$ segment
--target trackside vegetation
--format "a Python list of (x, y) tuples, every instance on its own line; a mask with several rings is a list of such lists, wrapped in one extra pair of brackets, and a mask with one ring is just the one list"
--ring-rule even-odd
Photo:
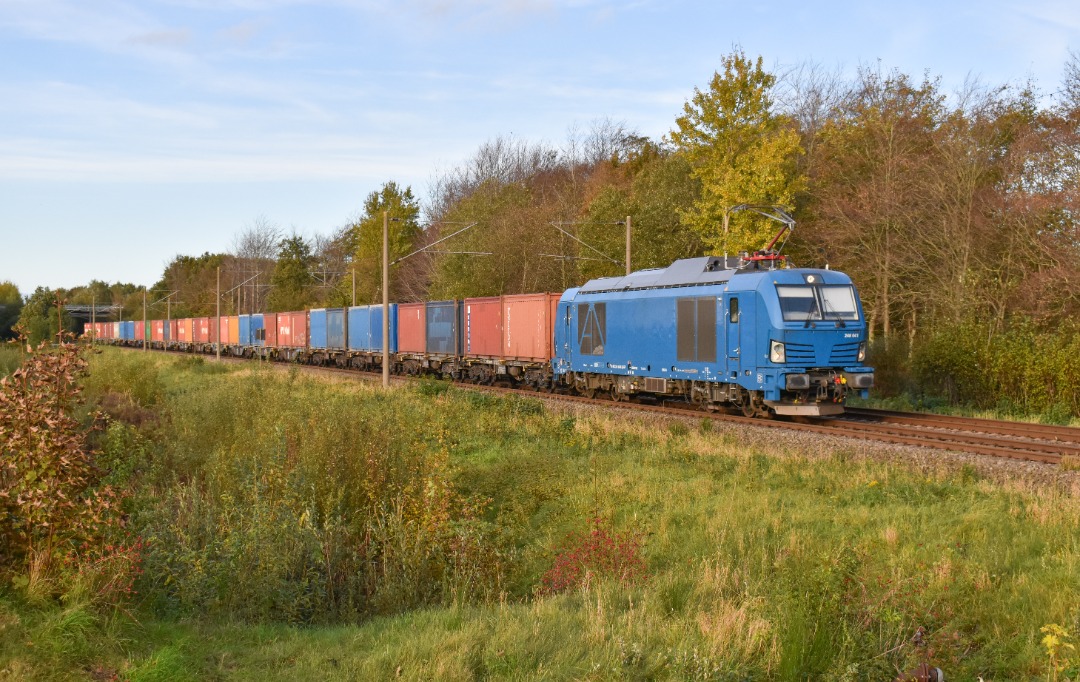
[[(103, 547), (85, 561), (43, 565), (31, 552), (0, 557), (0, 679), (188, 680), (403, 679), (881, 680), (928, 660), (954, 679), (1078, 679), (1080, 672), (1075, 646), (1080, 621), (1080, 491), (1066, 472), (1053, 484), (1006, 480), (971, 467), (870, 457), (863, 448), (729, 430), (704, 420), (669, 420), (545, 404), (540, 399), (504, 398), (423, 381), (385, 391), (361, 381), (333, 381), (292, 370), (108, 349), (89, 358), (89, 370), (66, 410), (65, 431), (92, 463), (74, 496), (116, 504), (53, 535), (82, 529)], [(3, 470), (0, 502), (13, 514), (13, 490), (23, 485)], [(54, 354), (29, 355), (22, 369), (47, 374)], [(55, 541), (56, 557), (77, 545)], [(13, 397), (12, 375), (0, 390)], [(911, 643), (921, 626), (925, 647)]]

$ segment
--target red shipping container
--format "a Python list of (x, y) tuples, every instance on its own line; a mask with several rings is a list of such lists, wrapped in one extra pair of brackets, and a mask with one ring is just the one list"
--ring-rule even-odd
[(109, 326), (108, 323), (95, 323), (95, 334), (96, 338), (100, 339), (104, 338), (108, 338), (108, 330)]
[(553, 335), (556, 310), (561, 294), (554, 293), (528, 294), (503, 297), (504, 357), (525, 360), (550, 360), (553, 356)]
[(425, 302), (401, 304), (398, 305), (398, 352), (405, 353), (426, 353), (426, 321)]
[(498, 297), (465, 299), (464, 304), (463, 326), (464, 354), (473, 357), (501, 357), (504, 351), (503, 316), (503, 297)]
[(263, 313), (264, 325), (264, 335), (265, 333), (264, 344), (267, 347), (277, 347), (278, 344), (277, 313)]
[(144, 338), (146, 325), (141, 321), (135, 321), (134, 326), (134, 340), (138, 341), (142, 341)]
[(174, 342), (178, 339), (179, 321), (174, 319), (169, 321), (168, 322), (169, 329), (167, 337), (168, 340)]
[(154, 320), (150, 322), (151, 328), (151, 341), (160, 342), (164, 341), (164, 330), (165, 322), (162, 320)]
[(193, 318), (193, 343), (211, 343), (211, 318), (202, 317), (200, 318)]
[(302, 348), (307, 346), (308, 336), (308, 316), (306, 311), (277, 313), (277, 342), (278, 347)]
[(92, 327), (91, 323), (84, 323), (83, 331), (83, 335), (88, 337), (92, 336)]
[[(209, 343), (215, 343), (219, 342), (223, 345), (228, 345), (229, 317), (222, 316), (221, 318), (210, 318), (210, 334)], [(220, 326), (220, 337), (218, 334), (219, 324)]]

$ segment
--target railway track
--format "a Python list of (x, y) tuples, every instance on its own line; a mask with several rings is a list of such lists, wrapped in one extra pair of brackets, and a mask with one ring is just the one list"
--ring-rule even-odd
[(876, 440), (1053, 464), (1059, 464), (1064, 457), (1080, 458), (1080, 429), (1068, 427), (918, 413), (907, 413), (873, 409), (849, 408), (842, 417), (831, 420), (837, 428), (854, 433), (864, 433)]
[[(641, 412), (695, 417), (759, 427), (792, 430), (981, 455), (1060, 465), (1064, 457), (1080, 459), (1080, 429), (1069, 427), (859, 408), (849, 408), (843, 416), (824, 418), (761, 419), (723, 412), (705, 412), (684, 403), (617, 402), (612, 400), (556, 393), (539, 393), (530, 389), (460, 383), (460, 387), (496, 393), (536, 397)], [(381, 375), (349, 369), (298, 365), (306, 371), (381, 380)], [(408, 381), (409, 377), (393, 376), (394, 381)], [(251, 362), (240, 358), (223, 358), (230, 361)], [(282, 367), (296, 367), (282, 363)]]

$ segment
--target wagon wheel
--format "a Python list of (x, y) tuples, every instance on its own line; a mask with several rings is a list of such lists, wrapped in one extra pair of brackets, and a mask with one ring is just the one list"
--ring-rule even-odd
[(595, 398), (597, 394), (597, 390), (594, 388), (583, 389), (581, 393), (583, 396), (590, 400)]

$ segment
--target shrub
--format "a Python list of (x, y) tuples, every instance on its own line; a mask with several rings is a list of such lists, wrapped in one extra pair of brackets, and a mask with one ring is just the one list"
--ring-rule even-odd
[(1016, 320), (1006, 331), (994, 333), (985, 323), (967, 322), (940, 326), (916, 344), (910, 358), (910, 383), (904, 381), (898, 368), (902, 364), (893, 351), (881, 352), (879, 343), (872, 346), (871, 364), (875, 366), (876, 392), (883, 395), (893, 395), (904, 391), (923, 394), (917, 401), (924, 404), (926, 397), (943, 399), (952, 404), (962, 403), (981, 408), (996, 408), (1005, 415), (1018, 416), (1039, 415), (1046, 423), (1068, 423), (1072, 416), (1080, 414), (1080, 325), (1069, 324), (1053, 330), (1040, 330), (1026, 320)]
[(612, 578), (625, 585), (632, 585), (644, 581), (647, 576), (646, 567), (642, 554), (644, 534), (633, 530), (614, 533), (602, 518), (596, 517), (590, 520), (591, 529), (586, 532), (572, 533), (566, 539), (563, 549), (558, 552), (552, 566), (542, 578), (542, 592), (556, 593), (587, 585), (590, 580), (597, 578)]
[(112, 603), (126, 595), (139, 553), (136, 541), (126, 536), (119, 506), (121, 495), (108, 485), (97, 486), (101, 471), (94, 466), (95, 453), (87, 445), (87, 434), (72, 414), (79, 404), (79, 380), (87, 367), (80, 348), (69, 343), (49, 351), (44, 343), (36, 350), (30, 350), (22, 367), (0, 381), (0, 570), (13, 574), (12, 582), (34, 597), (58, 596), (74, 589), (100, 603)]

